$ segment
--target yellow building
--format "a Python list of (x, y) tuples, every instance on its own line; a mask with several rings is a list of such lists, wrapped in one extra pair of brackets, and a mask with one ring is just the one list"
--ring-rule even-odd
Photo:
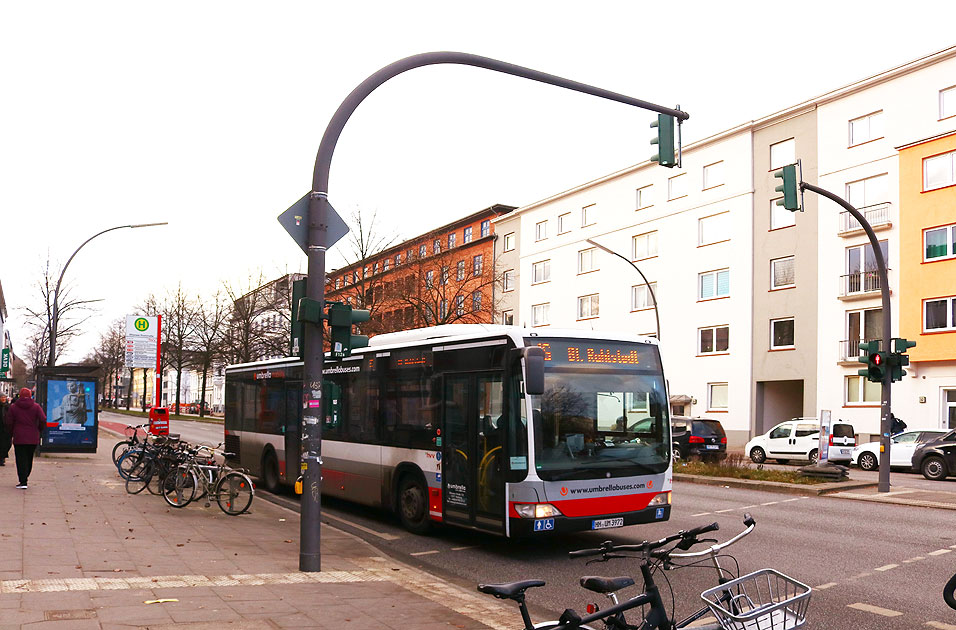
[(900, 311), (899, 336), (918, 342), (909, 352), (912, 364), (899, 389), (904, 395), (915, 399), (901, 402), (927, 420), (937, 414), (941, 428), (956, 428), (956, 132), (915, 142), (900, 148)]

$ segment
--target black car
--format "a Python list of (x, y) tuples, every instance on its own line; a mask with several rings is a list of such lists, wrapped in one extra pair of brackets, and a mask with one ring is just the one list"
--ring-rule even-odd
[(676, 416), (672, 418), (672, 431), (674, 454), (674, 459), (686, 459), (693, 456), (699, 457), (705, 461), (716, 461), (726, 458), (727, 440), (726, 434), (720, 422), (712, 419), (692, 418)]
[(936, 439), (930, 441), (917, 448), (913, 455), (912, 461), (914, 469), (920, 471), (927, 480), (945, 480), (947, 476), (956, 475), (956, 431), (951, 431)]

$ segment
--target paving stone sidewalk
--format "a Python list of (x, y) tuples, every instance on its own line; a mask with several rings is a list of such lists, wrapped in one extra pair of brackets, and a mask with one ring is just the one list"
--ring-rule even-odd
[(65, 630), (148, 628), (154, 630), (169, 628), (243, 630), (286, 628), (354, 628), (358, 630), (434, 630), (452, 628), (468, 630), (521, 626), (515, 610), (488, 597), (451, 584), (386, 557), (362, 540), (326, 525), (322, 528), (322, 573), (298, 573), (299, 515), (257, 497), (249, 513), (233, 518), (198, 501), (182, 509), (171, 508), (159, 497), (147, 494), (128, 495), (111, 462), (108, 449), (116, 438), (102, 432), (100, 453), (93, 455), (53, 455), (37, 457), (27, 490), (16, 489), (15, 467), (0, 467), (0, 630), (61, 628)]

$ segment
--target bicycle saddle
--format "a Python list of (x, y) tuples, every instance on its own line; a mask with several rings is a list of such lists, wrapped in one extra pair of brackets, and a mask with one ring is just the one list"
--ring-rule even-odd
[(517, 597), (523, 597), (525, 590), (532, 587), (544, 586), (546, 582), (539, 580), (524, 580), (510, 583), (492, 584), (479, 584), (477, 590), (484, 593), (492, 595), (500, 599), (514, 599)]
[(586, 589), (599, 593), (607, 594), (636, 584), (632, 578), (625, 576), (612, 578), (608, 578), (595, 576), (586, 576), (580, 578), (580, 585)]

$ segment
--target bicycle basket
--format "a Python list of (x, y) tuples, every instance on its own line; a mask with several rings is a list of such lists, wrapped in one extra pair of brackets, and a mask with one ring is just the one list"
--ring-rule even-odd
[[(811, 592), (810, 587), (772, 569), (767, 568), (749, 574), (702, 592), (701, 596), (724, 630), (793, 630), (804, 626)], [(729, 592), (732, 597), (729, 602), (724, 594)]]

